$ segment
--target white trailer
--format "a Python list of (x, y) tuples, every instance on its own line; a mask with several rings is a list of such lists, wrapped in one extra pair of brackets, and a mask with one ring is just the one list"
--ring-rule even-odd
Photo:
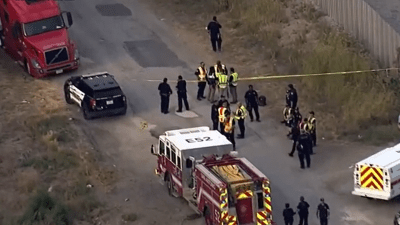
[(400, 143), (395, 146), (385, 149), (355, 164), (354, 177), (354, 190), (351, 194), (376, 199), (388, 200), (400, 194)]

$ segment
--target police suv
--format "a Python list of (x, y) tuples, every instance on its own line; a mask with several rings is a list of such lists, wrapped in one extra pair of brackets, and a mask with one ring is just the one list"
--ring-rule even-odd
[(65, 99), (68, 104), (78, 104), (81, 108), (85, 119), (89, 120), (95, 117), (114, 115), (126, 115), (127, 103), (126, 97), (116, 81), (113, 75), (111, 75), (107, 72), (102, 72), (100, 73), (96, 73), (85, 75), (70, 77), (65, 83), (64, 87)]

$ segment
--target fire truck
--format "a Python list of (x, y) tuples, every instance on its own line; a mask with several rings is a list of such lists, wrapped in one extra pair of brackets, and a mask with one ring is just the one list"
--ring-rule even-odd
[(235, 151), (231, 151), (233, 147), (231, 142), (216, 130), (211, 130), (207, 126), (167, 131), (159, 137), (158, 146), (151, 145), (151, 153), (159, 158), (155, 172), (161, 178), (161, 182), (167, 186), (168, 192), (171, 196), (184, 198), (192, 209), (203, 216), (207, 225), (229, 225), (246, 224), (267, 225), (274, 224), (272, 220), (272, 213), (270, 187), (269, 179), (251, 163), (245, 158), (240, 158)]

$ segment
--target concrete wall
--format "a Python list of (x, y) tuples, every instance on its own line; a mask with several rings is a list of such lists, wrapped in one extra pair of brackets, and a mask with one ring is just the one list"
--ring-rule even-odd
[(344, 27), (345, 31), (351, 34), (363, 43), (363, 44), (380, 62), (383, 66), (387, 67), (396, 66), (397, 58), (397, 48), (400, 47), (400, 35), (371, 6), (363, 0), (303, 0), (304, 2), (316, 4), (324, 12)]

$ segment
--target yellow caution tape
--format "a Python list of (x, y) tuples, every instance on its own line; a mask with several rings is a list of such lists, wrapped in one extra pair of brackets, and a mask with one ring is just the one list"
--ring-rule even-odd
[[(338, 75), (355, 74), (359, 73), (376, 72), (383, 71), (396, 70), (400, 70), (400, 68), (387, 68), (385, 69), (365, 70), (361, 71), (357, 71), (337, 72), (322, 73), (312, 74), (303, 74), (283, 75), (262, 75), (254, 77), (239, 78), (238, 80), (246, 81), (247, 80), (253, 80), (274, 79), (287, 78), (300, 77), (321, 76), (334, 75)], [(197, 80), (186, 80), (186, 82), (191, 83), (196, 83), (199, 81)], [(162, 82), (162, 80), (147, 80), (145, 81), (152, 82)], [(176, 81), (167, 81), (173, 83), (178, 82)]]

